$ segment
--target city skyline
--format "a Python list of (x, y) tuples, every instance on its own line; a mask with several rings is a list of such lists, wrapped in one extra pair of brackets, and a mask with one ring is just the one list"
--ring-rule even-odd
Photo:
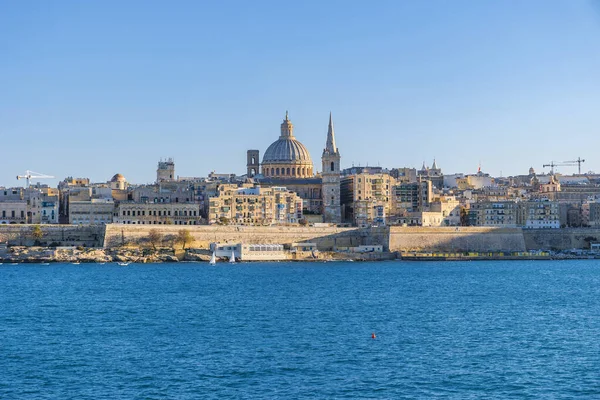
[[(430, 1), (417, 4), (388, 2), (367, 6), (357, 3), (337, 3), (202, 5), (183, 1), (173, 8), (155, 3), (105, 3), (79, 6), (64, 2), (31, 6), (20, 3), (4, 4), (0, 19), (0, 47), (9, 60), (0, 66), (0, 137), (11, 144), (1, 157), (0, 186), (24, 186), (14, 178), (29, 169), (57, 177), (40, 182), (52, 184), (68, 176), (87, 176), (93, 181), (105, 181), (118, 172), (134, 183), (154, 182), (157, 159), (173, 156), (180, 176), (206, 176), (210, 171), (244, 174), (246, 149), (264, 149), (278, 136), (279, 124), (287, 108), (294, 123), (297, 136), (314, 156), (323, 150), (329, 111), (333, 112), (342, 168), (358, 165), (420, 168), (423, 160), (430, 166), (434, 158), (445, 173), (475, 173), (480, 163), (483, 171), (495, 176), (526, 174), (530, 166), (540, 173), (548, 162), (586, 159), (581, 172), (600, 170), (599, 162), (589, 150), (600, 144), (596, 131), (600, 118), (594, 108), (599, 101), (600, 63), (597, 40), (600, 33), (600, 13), (593, 2), (540, 1), (491, 3)], [(576, 173), (577, 167), (563, 167), (560, 173)]]

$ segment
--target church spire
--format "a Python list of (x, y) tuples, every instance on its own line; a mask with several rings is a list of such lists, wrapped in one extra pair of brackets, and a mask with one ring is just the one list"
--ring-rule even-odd
[(337, 152), (337, 148), (335, 142), (334, 131), (332, 119), (332, 114), (330, 111), (328, 130), (327, 139), (326, 144), (325, 151), (330, 153), (333, 154)]

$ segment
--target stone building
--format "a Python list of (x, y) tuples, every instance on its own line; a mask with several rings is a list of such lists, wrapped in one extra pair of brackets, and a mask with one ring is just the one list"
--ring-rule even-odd
[(14, 188), (0, 188), (0, 224), (22, 223), (25, 224), (58, 224), (59, 202), (58, 190), (38, 183), (27, 188), (18, 187)]
[(426, 210), (432, 200), (433, 193), (432, 182), (428, 180), (420, 180), (416, 182), (412, 182), (402, 183), (394, 186), (392, 192), (392, 196), (393, 214), (401, 216), (405, 212), (421, 212)]
[(164, 225), (200, 225), (202, 222), (199, 205), (192, 203), (178, 203), (169, 201), (163, 202), (133, 202), (121, 202), (118, 206), (114, 218), (114, 222), (119, 224)]
[(295, 193), (284, 187), (265, 187), (246, 185), (242, 187), (231, 184), (223, 184), (218, 187), (218, 192), (216, 196), (210, 197), (209, 224), (221, 223), (225, 222), (243, 225), (263, 225), (286, 224), (297, 224), (302, 218), (302, 199)]
[(113, 216), (115, 207), (114, 202), (111, 198), (97, 199), (93, 198), (89, 200), (79, 201), (69, 201), (69, 223), (77, 225), (103, 225), (113, 222)]
[(560, 228), (560, 210), (558, 202), (546, 200), (538, 200), (534, 201), (525, 201), (520, 203), (520, 213), (519, 224), (525, 228), (534, 229), (555, 229)]
[(345, 222), (353, 223), (360, 226), (374, 224), (381, 225), (385, 224), (391, 212), (392, 204), (392, 189), (395, 184), (395, 179), (387, 173), (369, 174), (371, 173), (361, 173), (353, 175), (344, 175), (341, 180), (341, 187), (340, 191), (341, 201), (344, 212)]
[(157, 183), (163, 182), (176, 181), (175, 172), (175, 166), (173, 158), (167, 158), (169, 159), (159, 161), (157, 171)]
[(27, 223), (27, 205), (26, 201), (22, 200), (8, 200), (0, 202), (0, 224), (23, 224)]
[(517, 227), (519, 224), (519, 203), (512, 201), (483, 201), (471, 204), (469, 212), (469, 225), (474, 226), (511, 227)]

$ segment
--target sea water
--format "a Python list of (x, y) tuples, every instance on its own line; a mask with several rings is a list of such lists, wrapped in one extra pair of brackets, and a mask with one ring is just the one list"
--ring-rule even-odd
[(142, 265), (73, 265), (69, 264), (0, 266), (0, 399), (134, 399), (275, 398), (280, 399), (415, 398), (600, 398), (600, 262), (593, 260), (572, 261), (313, 263), (245, 263), (210, 266), (198, 263)]

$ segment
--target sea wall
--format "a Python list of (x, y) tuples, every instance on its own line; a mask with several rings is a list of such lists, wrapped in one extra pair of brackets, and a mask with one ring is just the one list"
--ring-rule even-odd
[(390, 251), (431, 251), (462, 252), (471, 251), (475, 252), (494, 251), (526, 251), (526, 245), (522, 230), (518, 228), (500, 228), (468, 227), (390, 227), (389, 247)]
[(230, 226), (211, 225), (207, 226), (185, 226), (163, 225), (159, 226), (110, 224), (106, 226), (104, 246), (108, 248), (131, 244), (142, 243), (148, 239), (149, 232), (154, 229), (159, 231), (165, 240), (173, 239), (181, 229), (188, 230), (194, 239), (192, 246), (196, 248), (209, 248), (210, 242), (235, 243), (276, 244), (288, 244), (300, 242), (309, 242), (316, 243), (319, 250), (328, 251), (334, 250), (338, 247), (351, 247), (372, 244), (383, 244), (386, 249), (389, 236), (389, 230), (385, 228), (349, 228), (327, 227), (310, 227), (288, 226), (284, 227)]
[(600, 243), (600, 228), (537, 229), (464, 227), (404, 227), (358, 228), (280, 226), (264, 227), (242, 226), (188, 226), (162, 225), (158, 226), (111, 224), (104, 226), (52, 225), (40, 225), (42, 237), (36, 239), (34, 233), (35, 225), (0, 225), (0, 242), (15, 246), (31, 246), (35, 245), (50, 246), (118, 247), (124, 244), (142, 244), (147, 241), (149, 232), (153, 229), (158, 230), (166, 241), (173, 239), (181, 229), (187, 229), (195, 240), (190, 246), (206, 250), (211, 242), (217, 242), (269, 244), (290, 244), (296, 242), (315, 242), (321, 251), (334, 251), (338, 248), (382, 244), (385, 251), (431, 251), (460, 252), (472, 251), (477, 252), (588, 249), (591, 243)]
[[(0, 242), (7, 243), (10, 245), (23, 246), (43, 245), (46, 246), (73, 246), (100, 247), (104, 242), (104, 235), (105, 231), (104, 226), (60, 225), (30, 225), (15, 224), (11, 225), (0, 225)], [(35, 226), (39, 226), (41, 230), (41, 237), (35, 237), (34, 232)]]
[(600, 228), (566, 228), (564, 229), (525, 229), (523, 232), (525, 243), (528, 250), (553, 250), (586, 249), (590, 249), (590, 243), (600, 243)]

